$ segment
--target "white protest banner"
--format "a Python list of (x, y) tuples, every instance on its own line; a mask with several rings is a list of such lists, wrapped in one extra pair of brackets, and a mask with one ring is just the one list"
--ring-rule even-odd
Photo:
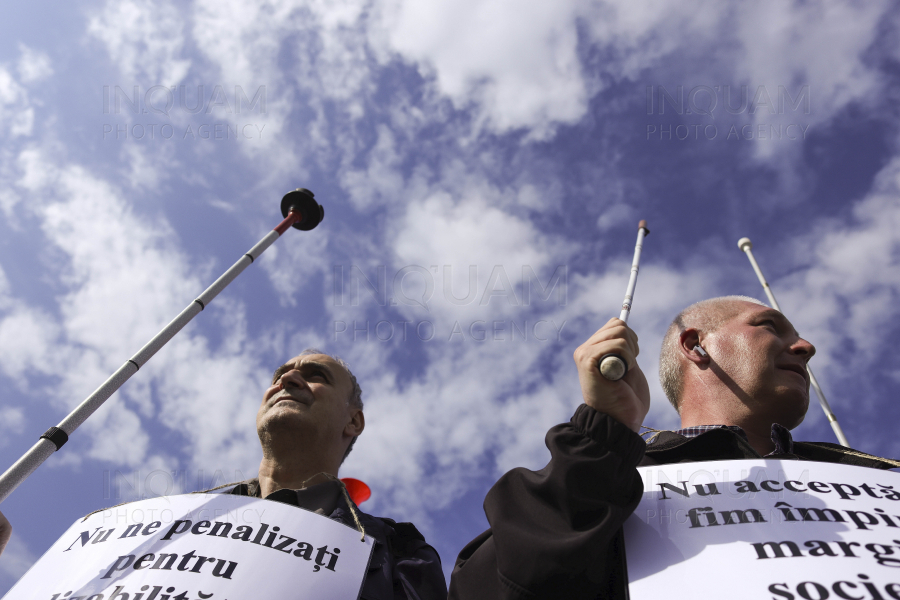
[(224, 494), (187, 494), (140, 501), (100, 511), (77, 521), (10, 590), (4, 599), (78, 600), (233, 600), (268, 598), (303, 598), (352, 600), (358, 598), (375, 541), (367, 535), (363, 542), (357, 530), (307, 510), (277, 502)]
[(707, 598), (795, 600), (900, 600), (900, 473), (867, 468), (808, 461), (742, 460), (674, 464), (639, 468), (644, 482), (644, 495), (637, 509), (624, 526), (630, 598), (634, 600), (650, 599)]

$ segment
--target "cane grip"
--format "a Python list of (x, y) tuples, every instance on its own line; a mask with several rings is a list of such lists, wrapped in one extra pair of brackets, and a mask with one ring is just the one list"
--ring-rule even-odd
[(598, 365), (601, 374), (605, 378), (611, 381), (616, 381), (622, 379), (627, 372), (627, 365), (623, 358), (616, 354), (607, 354), (600, 358)]

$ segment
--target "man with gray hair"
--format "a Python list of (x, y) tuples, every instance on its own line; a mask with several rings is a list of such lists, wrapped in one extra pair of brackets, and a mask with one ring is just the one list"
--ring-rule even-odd
[[(784, 315), (749, 297), (731, 296), (702, 301), (686, 308), (674, 319), (664, 338), (659, 371), (665, 392), (681, 417), (681, 430), (659, 432), (648, 444), (638, 435), (650, 404), (649, 386), (636, 360), (639, 350), (637, 337), (624, 321), (613, 318), (574, 352), (584, 402), (569, 422), (552, 428), (545, 439), (552, 456), (549, 464), (537, 473), (519, 467), (505, 474), (488, 493), (483, 507), (491, 527), (461, 551), (451, 578), (450, 599), (565, 599), (627, 598), (621, 526), (639, 503), (644, 488), (636, 466), (698, 461), (748, 459), (764, 457), (822, 461), (885, 469), (900, 466), (900, 462), (882, 459), (828, 443), (794, 442), (789, 432), (803, 420), (809, 404), (809, 377), (805, 366), (815, 353), (815, 347), (800, 336)], [(629, 366), (624, 379), (611, 382), (600, 375), (597, 361), (606, 354), (619, 354)]]
[(261, 498), (286, 503), (317, 513), (355, 528), (361, 524), (376, 541), (360, 597), (375, 600), (419, 600), (446, 599), (447, 589), (438, 554), (411, 523), (398, 523), (390, 519), (374, 517), (360, 511), (337, 476), (341, 465), (365, 427), (360, 387), (345, 361), (310, 348), (283, 364), (274, 373), (270, 387), (265, 392), (255, 421), (263, 452), (258, 478), (215, 489), (230, 488), (227, 493)]

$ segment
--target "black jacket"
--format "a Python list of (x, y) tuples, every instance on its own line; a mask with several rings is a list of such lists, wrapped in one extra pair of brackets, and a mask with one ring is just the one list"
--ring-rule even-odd
[[(451, 577), (450, 594), (451, 600), (564, 599), (626, 598), (621, 526), (640, 501), (644, 488), (636, 466), (686, 462), (762, 458), (740, 434), (724, 429), (711, 430), (691, 439), (672, 432), (661, 432), (649, 447), (640, 436), (608, 416), (582, 404), (569, 422), (550, 429), (545, 440), (552, 458), (546, 467), (536, 472), (519, 467), (503, 475), (488, 493), (483, 506), (491, 527), (472, 541), (459, 554)], [(793, 442), (793, 453), (776, 455), (778, 459), (812, 460), (887, 469), (898, 465), (833, 444)]]

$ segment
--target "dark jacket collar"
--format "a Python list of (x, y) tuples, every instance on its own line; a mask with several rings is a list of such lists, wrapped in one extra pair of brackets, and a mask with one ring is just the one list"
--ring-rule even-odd
[[(384, 543), (386, 536), (391, 534), (393, 530), (381, 520), (361, 511), (358, 506), (353, 503), (353, 509), (356, 513), (367, 534), (375, 538), (376, 543)], [(343, 493), (339, 493), (333, 510), (324, 516), (356, 529), (356, 524), (349, 504)], [(304, 490), (293, 490), (281, 489), (266, 497), (267, 500), (277, 501), (309, 510), (304, 504), (302, 496)], [(258, 479), (254, 478), (237, 484), (227, 493), (245, 496), (260, 497), (260, 491)]]
[[(695, 437), (689, 438), (672, 431), (662, 431), (648, 444), (641, 466), (660, 464), (717, 460), (756, 459), (762, 458), (750, 445), (744, 437), (729, 429), (720, 428), (707, 431)], [(900, 462), (882, 458), (864, 453), (835, 444), (823, 442), (793, 442), (793, 452), (771, 455), (767, 458), (779, 459), (808, 460), (844, 464), (881, 469), (888, 469), (900, 467)]]

